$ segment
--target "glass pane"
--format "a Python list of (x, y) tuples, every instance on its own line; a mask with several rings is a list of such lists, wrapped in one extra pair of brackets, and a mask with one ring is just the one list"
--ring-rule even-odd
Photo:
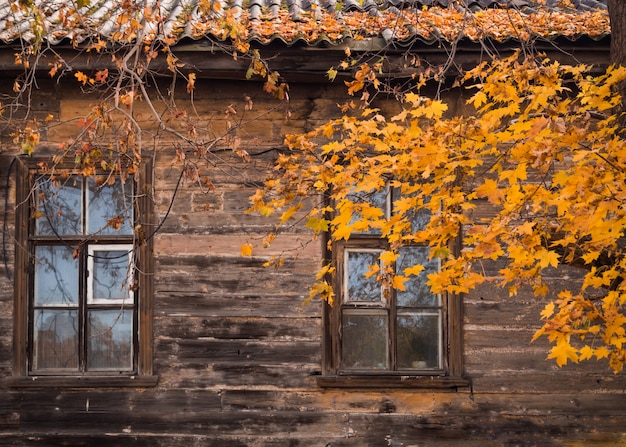
[(94, 233), (111, 235), (127, 235), (132, 234), (133, 222), (132, 199), (132, 182), (128, 181), (123, 184), (118, 177), (112, 185), (107, 184), (108, 177), (104, 176), (98, 176), (94, 179), (89, 179), (88, 184), (88, 196), (87, 201), (88, 205), (87, 228), (88, 233)]
[(38, 246), (35, 250), (35, 271), (34, 302), (35, 306), (76, 306), (78, 302), (78, 287), (79, 283), (78, 274), (78, 260), (73, 258), (73, 253), (70, 248), (63, 246)]
[(76, 310), (35, 310), (34, 314), (33, 335), (33, 357), (32, 366), (33, 370), (52, 369), (69, 369), (76, 370), (78, 366), (78, 323)]
[(56, 183), (51, 181), (46, 177), (42, 177), (37, 180), (36, 187), (36, 204), (38, 216), (35, 221), (35, 233), (38, 235), (50, 236), (55, 235), (71, 235), (82, 234), (82, 182), (80, 178), (72, 177), (63, 183)]
[(104, 310), (90, 311), (89, 315), (88, 340), (88, 369), (103, 369), (128, 370), (132, 369), (132, 356), (133, 310), (113, 309), (115, 310)]
[(342, 368), (355, 369), (388, 369), (388, 318), (386, 314), (349, 314), (345, 311), (342, 316), (342, 354), (341, 356)]
[(379, 264), (380, 251), (362, 251), (346, 250), (346, 257), (345, 274), (347, 282), (346, 284), (345, 299), (347, 301), (376, 302), (381, 301), (382, 295), (381, 285), (377, 280), (375, 275), (368, 277), (364, 276), (369, 270), (369, 266)]
[(109, 303), (113, 303), (123, 301), (129, 299), (131, 295), (130, 290), (131, 286), (130, 275), (130, 254), (129, 250), (124, 248), (129, 246), (124, 246), (115, 250), (101, 249), (103, 247), (94, 247), (89, 251), (90, 277), (91, 289), (89, 293), (90, 302)]
[(403, 306), (417, 307), (424, 306), (433, 306), (435, 307), (440, 305), (440, 299), (439, 295), (433, 294), (426, 283), (428, 279), (426, 275), (438, 271), (438, 260), (428, 260), (429, 247), (420, 246), (410, 246), (400, 248), (396, 264), (396, 270), (399, 274), (403, 274), (404, 269), (419, 264), (424, 265), (424, 270), (417, 276), (409, 276), (406, 282), (404, 291), (397, 290), (397, 306)]
[[(369, 192), (364, 192), (348, 194), (348, 199), (349, 199), (356, 204), (368, 205), (374, 208), (378, 208), (384, 217), (388, 217), (388, 210), (387, 201), (389, 193), (389, 188), (386, 187), (380, 190)], [(370, 228), (366, 230), (358, 230), (354, 233), (363, 234), (380, 234), (380, 230), (377, 228)], [(362, 216), (358, 213), (355, 213), (352, 217), (349, 223), (351, 225), (361, 220)]]
[(440, 314), (429, 313), (427, 314), (403, 314), (398, 316), (397, 321), (397, 365), (399, 369), (437, 369), (441, 368), (440, 358), (441, 346), (441, 323)]

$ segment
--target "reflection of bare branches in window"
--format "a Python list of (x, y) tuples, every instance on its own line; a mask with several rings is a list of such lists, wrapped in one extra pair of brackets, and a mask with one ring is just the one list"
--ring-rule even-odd
[(78, 332), (77, 323), (77, 319), (74, 311), (39, 311), (35, 325), (36, 337), (36, 344), (35, 369), (58, 368), (76, 368), (78, 364), (77, 340), (76, 339)]
[(380, 250), (362, 250), (360, 251), (352, 250), (347, 251), (347, 292), (346, 301), (374, 302), (378, 302), (382, 299), (381, 286), (375, 276), (367, 277), (367, 273), (371, 270), (371, 266), (376, 265), (381, 252)]
[[(34, 213), (37, 233), (43, 236), (55, 236), (64, 243), (68, 236), (76, 237), (83, 236), (77, 245), (81, 245), (91, 237), (102, 234), (111, 235), (119, 234), (124, 235), (131, 235), (133, 231), (133, 197), (132, 190), (127, 194), (124, 183), (119, 180), (121, 189), (112, 188), (106, 182), (96, 186), (93, 179), (88, 179), (89, 186), (85, 189), (84, 182), (76, 175), (70, 175), (68, 179), (73, 179), (73, 184), (69, 184), (69, 180), (61, 184), (47, 176), (42, 176), (37, 180), (34, 191), (37, 208)], [(86, 203), (86, 211), (82, 208), (87, 193), (86, 189), (94, 194), (94, 199)]]
[[(82, 182), (78, 185), (74, 184), (67, 187), (60, 187), (49, 177), (41, 177), (37, 180), (35, 200), (38, 206), (35, 212), (37, 234), (42, 235), (75, 235), (82, 234), (82, 220), (80, 214), (82, 208), (80, 195)], [(46, 220), (40, 220), (42, 216)]]
[(109, 368), (132, 367), (132, 321), (133, 315), (132, 311), (104, 310), (99, 310), (90, 312), (89, 322), (90, 326), (89, 331), (89, 353), (88, 366), (91, 368)]
[(87, 196), (87, 211), (86, 215), (87, 223), (87, 232), (95, 234), (131, 234), (133, 230), (133, 208), (132, 204), (133, 194), (133, 188), (127, 189), (127, 182), (123, 182), (120, 178), (116, 178), (111, 176), (98, 176), (93, 179), (88, 179), (88, 186), (86, 192)]
[[(93, 286), (94, 299), (107, 298), (118, 298), (127, 299), (129, 290), (128, 278), (130, 274), (128, 257), (129, 251), (100, 251), (100, 255), (90, 254), (94, 259), (93, 266), (93, 272), (91, 272), (91, 279)], [(120, 295), (111, 295), (116, 286), (119, 286)]]
[[(35, 257), (35, 261), (37, 268), (36, 283), (37, 287), (36, 292), (36, 302), (41, 301), (37, 304), (59, 304), (64, 303), (68, 305), (77, 305), (77, 283), (73, 285), (66, 281), (66, 277), (73, 277), (77, 280), (77, 275), (68, 275), (68, 272), (60, 272), (59, 266), (68, 266), (66, 261), (70, 260), (69, 253), (65, 250), (55, 250), (62, 247), (38, 247)], [(54, 278), (54, 281), (49, 281), (50, 286), (44, 289), (43, 284), (48, 282), (43, 279)], [(62, 252), (62, 261), (56, 259), (56, 252)], [(60, 303), (54, 298), (61, 297)], [(77, 264), (73, 268), (78, 269)], [(38, 269), (43, 268), (43, 272)], [(45, 291), (49, 292), (44, 295)]]
[[(107, 357), (112, 349), (120, 354), (113, 356), (126, 365), (132, 367), (131, 351), (126, 351), (125, 347), (132, 348), (132, 319), (134, 315), (134, 301), (129, 299), (133, 290), (134, 269), (130, 250), (124, 250), (129, 246), (119, 245), (95, 245), (89, 248), (89, 280), (88, 284), (89, 330), (87, 337), (90, 346), (88, 350), (89, 364), (93, 367), (92, 363), (105, 367), (110, 363), (97, 356), (94, 350), (102, 351)], [(102, 347), (106, 344), (109, 339), (109, 350)], [(118, 340), (121, 336), (122, 341), (114, 343), (113, 337)], [(99, 324), (95, 325), (97, 315)], [(125, 357), (129, 361), (121, 361)]]

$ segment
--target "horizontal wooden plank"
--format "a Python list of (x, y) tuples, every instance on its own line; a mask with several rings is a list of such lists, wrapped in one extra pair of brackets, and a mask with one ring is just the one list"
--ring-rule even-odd
[(199, 406), (192, 410), (183, 408), (174, 410), (175, 407), (143, 408), (137, 406), (135, 410), (116, 414), (112, 413), (55, 411), (32, 410), (23, 412), (21, 425), (25, 431), (30, 428), (42, 433), (50, 432), (55, 433), (61, 431), (69, 433), (90, 433), (96, 426), (100, 433), (129, 431), (133, 432), (203, 434), (210, 432), (223, 435), (238, 435), (244, 433), (254, 433), (257, 439), (282, 433), (298, 431), (304, 434), (317, 432), (321, 437), (325, 433), (331, 436), (335, 433), (341, 433), (341, 423), (334, 421), (332, 416), (318, 412), (237, 412), (233, 413), (203, 408)]
[(222, 295), (213, 294), (208, 296), (206, 292), (201, 291), (188, 293), (181, 290), (177, 290), (169, 292), (160, 291), (158, 300), (155, 307), (155, 314), (159, 316), (183, 316), (194, 315), (204, 317), (228, 316), (283, 317), (308, 315), (313, 316), (317, 314), (321, 317), (321, 313), (316, 310), (318, 304), (303, 306), (303, 302), (307, 295), (285, 293), (278, 290), (273, 294), (255, 294), (235, 293), (224, 291)]
[[(542, 374), (550, 373), (554, 374), (556, 380), (559, 371), (564, 370), (581, 374), (581, 380), (584, 380), (584, 375), (588, 373), (595, 374), (604, 374), (608, 376), (613, 373), (608, 369), (608, 365), (605, 360), (598, 362), (594, 361), (577, 364), (568, 363), (560, 369), (553, 359), (547, 360), (548, 349), (539, 347), (524, 349), (498, 349), (466, 350), (464, 358), (466, 372), (470, 377), (474, 374), (482, 374), (487, 371), (497, 374), (508, 373), (509, 371), (527, 374)], [(548, 391), (550, 385), (546, 384), (544, 390)]]
[(532, 353), (538, 349), (547, 349), (547, 345), (538, 341), (534, 343), (530, 342), (535, 331), (533, 328), (505, 327), (494, 325), (483, 326), (475, 325), (465, 325), (464, 330), (464, 341), (468, 347), (467, 352), (474, 354), (484, 350), (508, 350), (523, 351), (528, 350)]
[(105, 433), (95, 430), (79, 433), (54, 432), (46, 433), (38, 432), (21, 435), (12, 433), (2, 435), (3, 446), (10, 447), (65, 447), (69, 446), (80, 447), (126, 447), (130, 445), (134, 447), (179, 447), (185, 445), (202, 445), (202, 447), (249, 447), (254, 440), (249, 437), (190, 434), (182, 434), (178, 433), (166, 434), (146, 432), (142, 433), (127, 433), (121, 430)]
[(545, 394), (548, 387), (551, 393), (568, 393), (575, 389), (582, 393), (621, 393), (624, 388), (624, 380), (620, 375), (616, 376), (605, 368), (600, 372), (587, 372), (583, 374), (577, 371), (571, 371), (567, 368), (556, 371), (549, 367), (546, 371), (493, 371), (475, 372), (471, 375), (472, 385), (475, 392), (480, 393), (516, 393)]
[(200, 317), (193, 315), (185, 317), (169, 316), (155, 318), (155, 338), (176, 338), (185, 339), (208, 338), (231, 340), (239, 339), (252, 340), (283, 341), (302, 341), (319, 340), (321, 336), (321, 319), (316, 317), (249, 317), (227, 317), (221, 316), (217, 317), (207, 316)]
[(258, 242), (256, 256), (263, 257), (278, 256), (308, 258), (321, 260), (321, 241), (311, 243), (311, 236), (304, 234), (281, 234), (269, 248), (262, 248), (262, 243), (259, 236), (264, 236), (263, 232), (259, 234), (250, 233), (222, 235), (210, 235), (182, 234), (178, 235), (168, 234), (158, 234), (155, 238), (155, 252), (160, 256), (185, 255), (224, 256), (233, 258), (239, 256), (241, 245), (247, 242)]
[(180, 176), (182, 164), (171, 164), (176, 154), (172, 149), (162, 149), (155, 153), (156, 161), (154, 175), (154, 181), (159, 198), (171, 197), (174, 192), (189, 190), (198, 193), (205, 191), (218, 195), (222, 190), (232, 188), (232, 185), (239, 184), (243, 190), (248, 190), (253, 194), (255, 189), (262, 186), (279, 152), (283, 147), (283, 140), (265, 141), (242, 142), (240, 148), (246, 151), (250, 157), (249, 161), (244, 161), (241, 156), (233, 153), (230, 147), (219, 147), (207, 155), (210, 163), (199, 162), (202, 169), (202, 176), (206, 176), (217, 188), (212, 191), (205, 186), (200, 186), (191, 179)]
[[(283, 447), (287, 446), (308, 447), (319, 447), (323, 441), (327, 447), (352, 447), (397, 445), (439, 447), (450, 447), (462, 443), (463, 447), (502, 447), (507, 441), (494, 439), (494, 435), (479, 436), (470, 432), (458, 437), (446, 437), (444, 433), (432, 433), (427, 437), (424, 432), (417, 434), (405, 442), (392, 436), (383, 439), (383, 444), (374, 443), (369, 437), (351, 432), (345, 434), (323, 438), (313, 435), (307, 437), (297, 433), (264, 437), (260, 440), (252, 435), (184, 434), (122, 433), (92, 433), (88, 435), (66, 434), (40, 434), (34, 435), (25, 440), (13, 434), (3, 435), (3, 441), (7, 447), (56, 447), (77, 446), (94, 447), (125, 447), (129, 445), (136, 447), (179, 447), (183, 445), (209, 447), (256, 447), (260, 445), (264, 447)], [(625, 438), (618, 435), (601, 434), (578, 434), (578, 440), (574, 435), (570, 437), (568, 445), (584, 445), (588, 447), (623, 447)], [(523, 439), (517, 438), (514, 445), (559, 445), (559, 438), (542, 433), (538, 433), (539, 441), (525, 443)]]
[(264, 342), (241, 340), (215, 340), (209, 339), (160, 339), (155, 342), (161, 356), (175, 355), (177, 361), (184, 363), (201, 361), (209, 363), (214, 363), (222, 361), (240, 361), (244, 363), (254, 362), (279, 364), (292, 363), (308, 363), (320, 358), (320, 342), (295, 341), (281, 342), (276, 341)]
[(193, 362), (177, 363), (175, 359), (164, 357), (155, 359), (155, 368), (158, 372), (161, 385), (171, 388), (176, 388), (192, 390), (209, 388), (214, 389), (220, 389), (250, 387), (270, 387), (274, 389), (302, 389), (317, 390), (315, 379), (320, 372), (320, 364), (318, 359), (312, 359), (311, 363), (283, 364), (259, 363), (239, 361), (228, 361), (209, 359)]

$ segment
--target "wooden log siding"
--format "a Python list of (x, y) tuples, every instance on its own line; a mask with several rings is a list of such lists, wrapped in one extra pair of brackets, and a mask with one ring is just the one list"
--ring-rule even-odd
[[(544, 446), (577, 445), (616, 446), (626, 443), (626, 376), (610, 374), (603, 362), (557, 368), (546, 359), (546, 341), (529, 344), (544, 302), (523, 291), (516, 298), (489, 286), (479, 288), (464, 298), (464, 368), (472, 385), (458, 390), (321, 388), (316, 380), (321, 372), (322, 324), (320, 303), (302, 306), (322, 254), (321, 243), (301, 245), (308, 238), (302, 227), (277, 239), (275, 246), (250, 258), (239, 257), (239, 245), (271, 229), (270, 220), (242, 213), (255, 184), (263, 180), (274, 157), (285, 132), (304, 131), (339, 113), (334, 105), (344, 100), (342, 85), (291, 84), (291, 119), (286, 121), (278, 108), (240, 132), (244, 148), (255, 155), (248, 165), (230, 157), (207, 173), (217, 189), (207, 194), (187, 182), (180, 187), (171, 212), (154, 241), (154, 372), (160, 379), (154, 388), (70, 388), (40, 387), (18, 388), (9, 386), (13, 371), (11, 338), (13, 323), (13, 253), (15, 178), (8, 170), (15, 150), (6, 139), (0, 159), (2, 197), (8, 197), (5, 251), (9, 274), (0, 275), (0, 446), (116, 446), (177, 447), (184, 445), (208, 447), (429, 446)], [(225, 106), (241, 100), (243, 91), (254, 96), (253, 116), (262, 116), (277, 104), (263, 95), (257, 83), (230, 81), (197, 82), (196, 96), (203, 123), (222, 130)], [(65, 84), (44, 83), (37, 101), (42, 113), (64, 118), (80, 116), (89, 102)], [(156, 219), (163, 219), (175, 189), (179, 173), (171, 165), (173, 154), (166, 144), (156, 153), (154, 175)], [(261, 267), (267, 256), (292, 248), (284, 268), (277, 270)], [(556, 271), (550, 282), (557, 286), (573, 281), (579, 272), (572, 268)], [(51, 146), (70, 135), (73, 130), (61, 125), (45, 137)], [(8, 177), (9, 191), (3, 186)]]

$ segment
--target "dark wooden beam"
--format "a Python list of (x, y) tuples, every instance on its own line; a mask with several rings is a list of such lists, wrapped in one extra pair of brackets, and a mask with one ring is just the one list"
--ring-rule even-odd
[[(291, 81), (309, 81), (325, 79), (327, 71), (332, 67), (336, 67), (345, 57), (346, 48), (350, 48), (353, 57), (372, 55), (377, 58), (384, 56), (387, 60), (387, 74), (399, 78), (409, 78), (417, 71), (407, 63), (407, 55), (417, 56), (427, 64), (436, 66), (448, 63), (452, 57), (454, 62), (451, 66), (451, 72), (472, 67), (483, 60), (489, 60), (491, 54), (508, 55), (521, 47), (517, 41), (495, 42), (491, 41), (479, 42), (461, 41), (453, 48), (447, 43), (430, 43), (418, 41), (403, 45), (386, 43), (382, 38), (362, 40), (347, 40), (335, 46), (317, 47), (302, 45), (288, 46), (279, 41), (266, 45), (256, 45), (263, 59), (269, 63), (270, 67)], [(251, 60), (245, 54), (236, 57), (225, 51), (224, 46), (208, 40), (193, 41), (184, 41), (174, 47), (175, 54), (185, 66), (181, 69), (196, 72), (199, 78), (226, 79), (244, 79)], [(606, 37), (597, 41), (585, 37), (574, 41), (566, 39), (538, 40), (525, 46), (563, 64), (589, 64), (600, 70), (608, 66), (610, 59), (610, 39)], [(107, 53), (88, 52), (84, 49), (60, 45), (55, 47), (55, 53), (63, 59), (73, 71), (93, 72), (103, 69), (116, 70), (116, 64)], [(21, 72), (15, 62), (16, 47), (0, 47), (0, 71), (17, 75)], [(170, 76), (170, 72), (165, 55), (160, 55), (150, 63), (149, 69), (159, 76)], [(51, 53), (44, 53), (37, 60), (37, 69), (47, 72), (56, 60)], [(339, 77), (349, 78), (352, 74), (339, 72)]]

